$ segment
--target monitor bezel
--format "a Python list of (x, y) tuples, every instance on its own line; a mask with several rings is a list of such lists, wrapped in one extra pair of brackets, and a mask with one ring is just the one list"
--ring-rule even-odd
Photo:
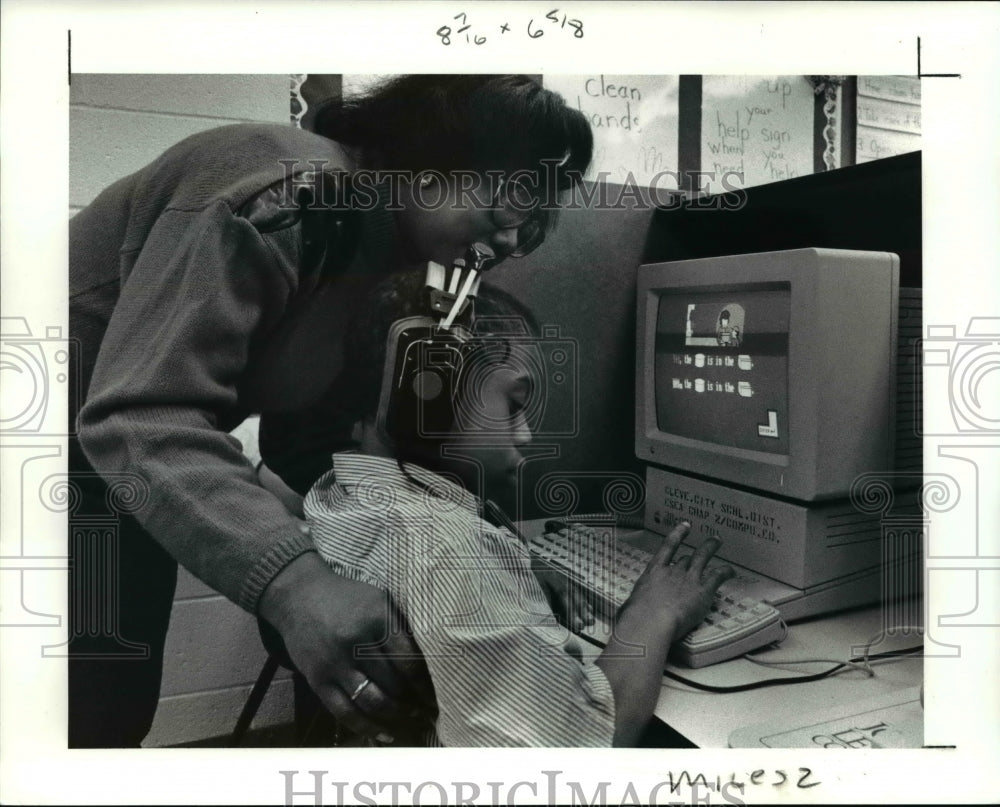
[[(897, 255), (853, 250), (799, 249), (641, 265), (637, 279), (636, 421), (635, 448), (637, 459), (679, 471), (737, 484), (753, 490), (807, 501), (849, 495), (851, 481), (863, 472), (891, 470), (894, 441), (895, 368), (899, 278)], [(787, 283), (790, 293), (788, 369), (788, 453), (782, 454), (737, 448), (661, 431), (657, 423), (653, 366), (658, 308), (661, 292), (747, 290)], [(854, 378), (858, 395), (834, 382), (847, 374)]]

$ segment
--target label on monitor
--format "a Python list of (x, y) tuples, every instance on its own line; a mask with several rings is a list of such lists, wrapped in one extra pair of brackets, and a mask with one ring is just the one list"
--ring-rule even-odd
[[(917, 549), (925, 524), (912, 494), (902, 494), (892, 512), (864, 512), (848, 499), (808, 504), (779, 499), (689, 477), (653, 466), (647, 466), (646, 527), (664, 535), (678, 522), (686, 519), (691, 525), (688, 543), (696, 547), (711, 536), (722, 541), (718, 556), (794, 587), (804, 589), (880, 565), (887, 560), (886, 553), (898, 551), (901, 524)], [(889, 528), (893, 529), (893, 546), (885, 539)]]

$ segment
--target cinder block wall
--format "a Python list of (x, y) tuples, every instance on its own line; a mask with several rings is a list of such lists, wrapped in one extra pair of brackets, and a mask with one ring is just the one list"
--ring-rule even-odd
[[(77, 74), (72, 76), (70, 112), (70, 216), (83, 207), (111, 182), (145, 165), (168, 147), (194, 132), (239, 121), (289, 122), (289, 77), (285, 75), (155, 75)], [(254, 619), (181, 569), (168, 639), (160, 707), (145, 746), (167, 746), (221, 736), (230, 733), (264, 660)], [(291, 680), (285, 675), (273, 684), (255, 722), (254, 729), (292, 720)], [(251, 458), (256, 454), (256, 423), (248, 422), (235, 432)]]

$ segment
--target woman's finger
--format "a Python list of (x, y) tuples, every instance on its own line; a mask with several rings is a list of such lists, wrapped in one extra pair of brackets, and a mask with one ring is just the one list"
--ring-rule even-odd
[[(314, 688), (315, 693), (337, 721), (356, 734), (367, 737), (380, 737), (386, 740), (392, 737), (392, 723), (384, 719), (384, 704), (389, 701), (376, 683), (362, 676), (353, 686), (352, 693), (347, 693), (338, 686), (331, 684)], [(363, 695), (365, 704), (370, 711), (365, 711), (359, 703)], [(352, 701), (352, 695), (358, 693)], [(383, 717), (375, 717), (376, 713)]]
[(390, 634), (375, 653), (358, 657), (358, 667), (377, 681), (382, 689), (390, 693), (398, 700), (405, 701), (411, 709), (415, 702), (430, 711), (436, 710), (436, 700), (432, 684), (421, 652), (408, 631), (404, 630)]

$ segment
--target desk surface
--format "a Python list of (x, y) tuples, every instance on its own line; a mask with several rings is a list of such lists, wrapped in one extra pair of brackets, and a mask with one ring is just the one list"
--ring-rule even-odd
[[(831, 677), (814, 682), (769, 687), (728, 694), (699, 691), (664, 676), (654, 715), (698, 746), (705, 748), (727, 748), (730, 734), (738, 729), (753, 725), (786, 720), (843, 706), (846, 711), (854, 704), (921, 684), (923, 679), (922, 658), (917, 655), (873, 663), (874, 677), (869, 677), (861, 670), (846, 669)], [(698, 670), (670, 665), (671, 671), (702, 684), (728, 686), (785, 676), (792, 678), (798, 675), (823, 672), (835, 663), (863, 653), (865, 644), (882, 635), (883, 612), (881, 606), (876, 605), (795, 622), (789, 626), (789, 634), (778, 647), (755, 654), (762, 660), (775, 661), (823, 658), (832, 662), (788, 665), (780, 668), (762, 666), (741, 658)], [(923, 637), (911, 631), (907, 636), (896, 633), (872, 644), (870, 654), (902, 649), (919, 644)], [(526, 534), (541, 530), (544, 520), (524, 521), (521, 526)]]
[[(701, 748), (727, 748), (729, 735), (736, 729), (755, 724), (773, 722), (826, 710), (841, 705), (848, 710), (855, 703), (922, 684), (922, 658), (915, 656), (873, 663), (874, 678), (859, 670), (845, 670), (834, 676), (818, 681), (725, 694), (698, 691), (665, 677), (654, 714)], [(860, 653), (870, 639), (881, 635), (882, 611), (875, 606), (794, 623), (789, 628), (789, 634), (779, 647), (756, 654), (763, 660), (774, 661), (811, 658), (843, 660)], [(833, 665), (826, 663), (788, 665), (781, 668), (764, 667), (743, 659), (736, 659), (725, 663), (695, 670), (671, 666), (673, 672), (702, 684), (728, 686), (786, 675), (821, 672)], [(894, 635), (872, 645), (871, 653), (902, 649), (919, 643), (922, 637), (912, 633), (908, 636)]]

